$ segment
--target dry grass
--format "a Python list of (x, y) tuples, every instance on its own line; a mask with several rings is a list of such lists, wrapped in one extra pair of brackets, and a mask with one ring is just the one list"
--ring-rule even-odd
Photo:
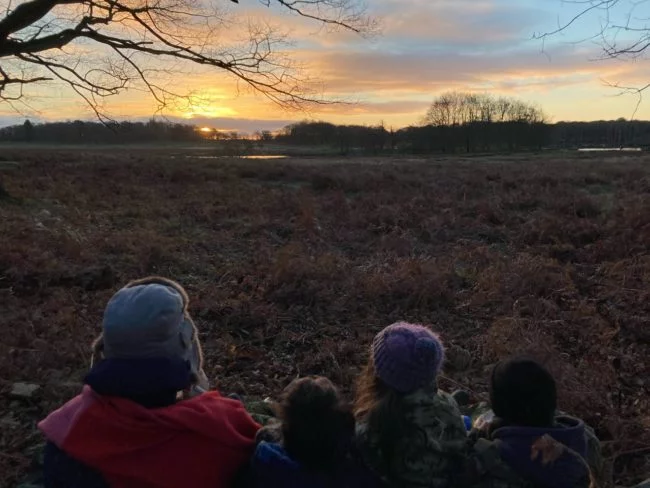
[[(208, 358), (208, 372), (223, 390), (251, 396), (274, 395), (295, 375), (322, 373), (348, 388), (364, 360), (371, 336), (383, 326), (400, 319), (431, 323), (447, 341), (469, 348), (474, 358), (470, 371), (446, 371), (451, 380), (485, 392), (486, 368), (498, 359), (519, 352), (531, 353), (549, 364), (560, 380), (562, 407), (583, 417), (598, 429), (620, 483), (638, 479), (650, 469), (643, 455), (650, 445), (649, 399), (650, 349), (648, 280), (650, 276), (650, 159), (639, 157), (527, 157), (412, 160), (318, 160), (255, 161), (171, 159), (169, 152), (115, 151), (110, 153), (18, 151), (2, 156), (22, 163), (22, 169), (4, 174), (6, 189), (22, 203), (0, 203), (0, 469), (9, 485), (25, 469), (38, 438), (33, 422), (73, 394), (89, 363), (88, 345), (99, 330), (103, 306), (118, 286), (133, 278), (154, 273), (176, 278), (188, 288)], [(28, 404), (8, 399), (9, 386), (18, 380), (42, 384), (41, 394)]]

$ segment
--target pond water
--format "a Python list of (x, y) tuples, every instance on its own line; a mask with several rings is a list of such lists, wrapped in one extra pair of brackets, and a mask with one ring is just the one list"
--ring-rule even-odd
[(207, 155), (195, 156), (187, 155), (186, 158), (197, 159), (227, 159), (231, 158), (250, 159), (255, 160), (259, 159), (263, 160), (270, 159), (283, 159), (289, 157), (285, 155), (245, 155), (237, 156), (215, 155)]
[(579, 148), (578, 151), (581, 152), (610, 152), (614, 151), (619, 152), (619, 151), (628, 152), (641, 152), (642, 150), (641, 148), (627, 147), (621, 148)]

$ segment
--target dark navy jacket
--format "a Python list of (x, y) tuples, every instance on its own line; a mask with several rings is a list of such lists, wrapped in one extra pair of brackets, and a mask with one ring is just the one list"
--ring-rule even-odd
[[(509, 426), (498, 428), (492, 432), (491, 439), (495, 442), (502, 460), (516, 473), (523, 479), (532, 483), (536, 486), (554, 488), (571, 488), (582, 485), (588, 477), (588, 468), (585, 460), (587, 453), (587, 440), (584, 423), (578, 419), (566, 416), (556, 417), (555, 426), (548, 428)], [(531, 448), (534, 442), (544, 435), (548, 435), (571, 449), (572, 452), (566, 452), (558, 459), (552, 463), (544, 465), (538, 460), (531, 460)]]

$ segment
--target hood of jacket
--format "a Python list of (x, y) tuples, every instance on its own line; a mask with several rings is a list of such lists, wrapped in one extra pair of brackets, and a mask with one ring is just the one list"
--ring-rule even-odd
[[(498, 428), (492, 434), (492, 440), (496, 442), (501, 457), (506, 464), (521, 477), (543, 487), (570, 488), (578, 486), (589, 477), (589, 469), (585, 460), (587, 449), (587, 441), (585, 433), (585, 425), (581, 420), (566, 416), (556, 418), (555, 426), (546, 428), (511, 426)], [(531, 455), (531, 447), (543, 435), (548, 435), (568, 448), (572, 451), (566, 451), (555, 461), (544, 465), (539, 458), (532, 460)]]
[(161, 358), (111, 358), (100, 361), (93, 367), (85, 378), (85, 382), (97, 393), (104, 396), (114, 396), (128, 399), (148, 408), (159, 408), (175, 404), (177, 393), (190, 387), (192, 383), (192, 376), (190, 362), (181, 359), (159, 357)]

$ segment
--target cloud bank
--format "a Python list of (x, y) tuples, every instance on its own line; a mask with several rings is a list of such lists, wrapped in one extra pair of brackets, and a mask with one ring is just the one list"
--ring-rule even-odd
[[(638, 86), (650, 81), (650, 63), (599, 61), (601, 53), (595, 44), (571, 42), (598, 31), (599, 17), (589, 17), (577, 24), (571, 34), (554, 37), (544, 42), (532, 38), (534, 34), (551, 31), (564, 19), (570, 19), (578, 7), (558, 0), (373, 0), (369, 12), (381, 19), (384, 34), (371, 40), (362, 39), (348, 32), (329, 33), (299, 17), (257, 5), (233, 6), (233, 12), (251, 16), (262, 16), (292, 32), (297, 42), (291, 55), (306, 67), (315, 84), (324, 94), (350, 103), (315, 107), (305, 113), (284, 113), (263, 98), (243, 90), (221, 74), (194, 68), (182, 80), (187, 89), (206, 95), (208, 102), (190, 112), (172, 111), (166, 115), (187, 122), (246, 132), (277, 129), (293, 121), (308, 118), (328, 120), (339, 123), (376, 123), (383, 121), (391, 125), (404, 125), (417, 122), (433, 98), (442, 91), (457, 90), (503, 93), (538, 103), (556, 120), (580, 120), (629, 117), (637, 101), (632, 97), (617, 97), (618, 92), (605, 83)], [(44, 120), (89, 118), (89, 112), (67, 91), (45, 87), (46, 102), (30, 101), (35, 110), (30, 114)], [(154, 113), (154, 105), (141, 93), (130, 93), (111, 102), (106, 106), (121, 118), (147, 118)], [(0, 105), (0, 125), (23, 121), (24, 117)], [(650, 118), (650, 106), (643, 104), (637, 118)]]

